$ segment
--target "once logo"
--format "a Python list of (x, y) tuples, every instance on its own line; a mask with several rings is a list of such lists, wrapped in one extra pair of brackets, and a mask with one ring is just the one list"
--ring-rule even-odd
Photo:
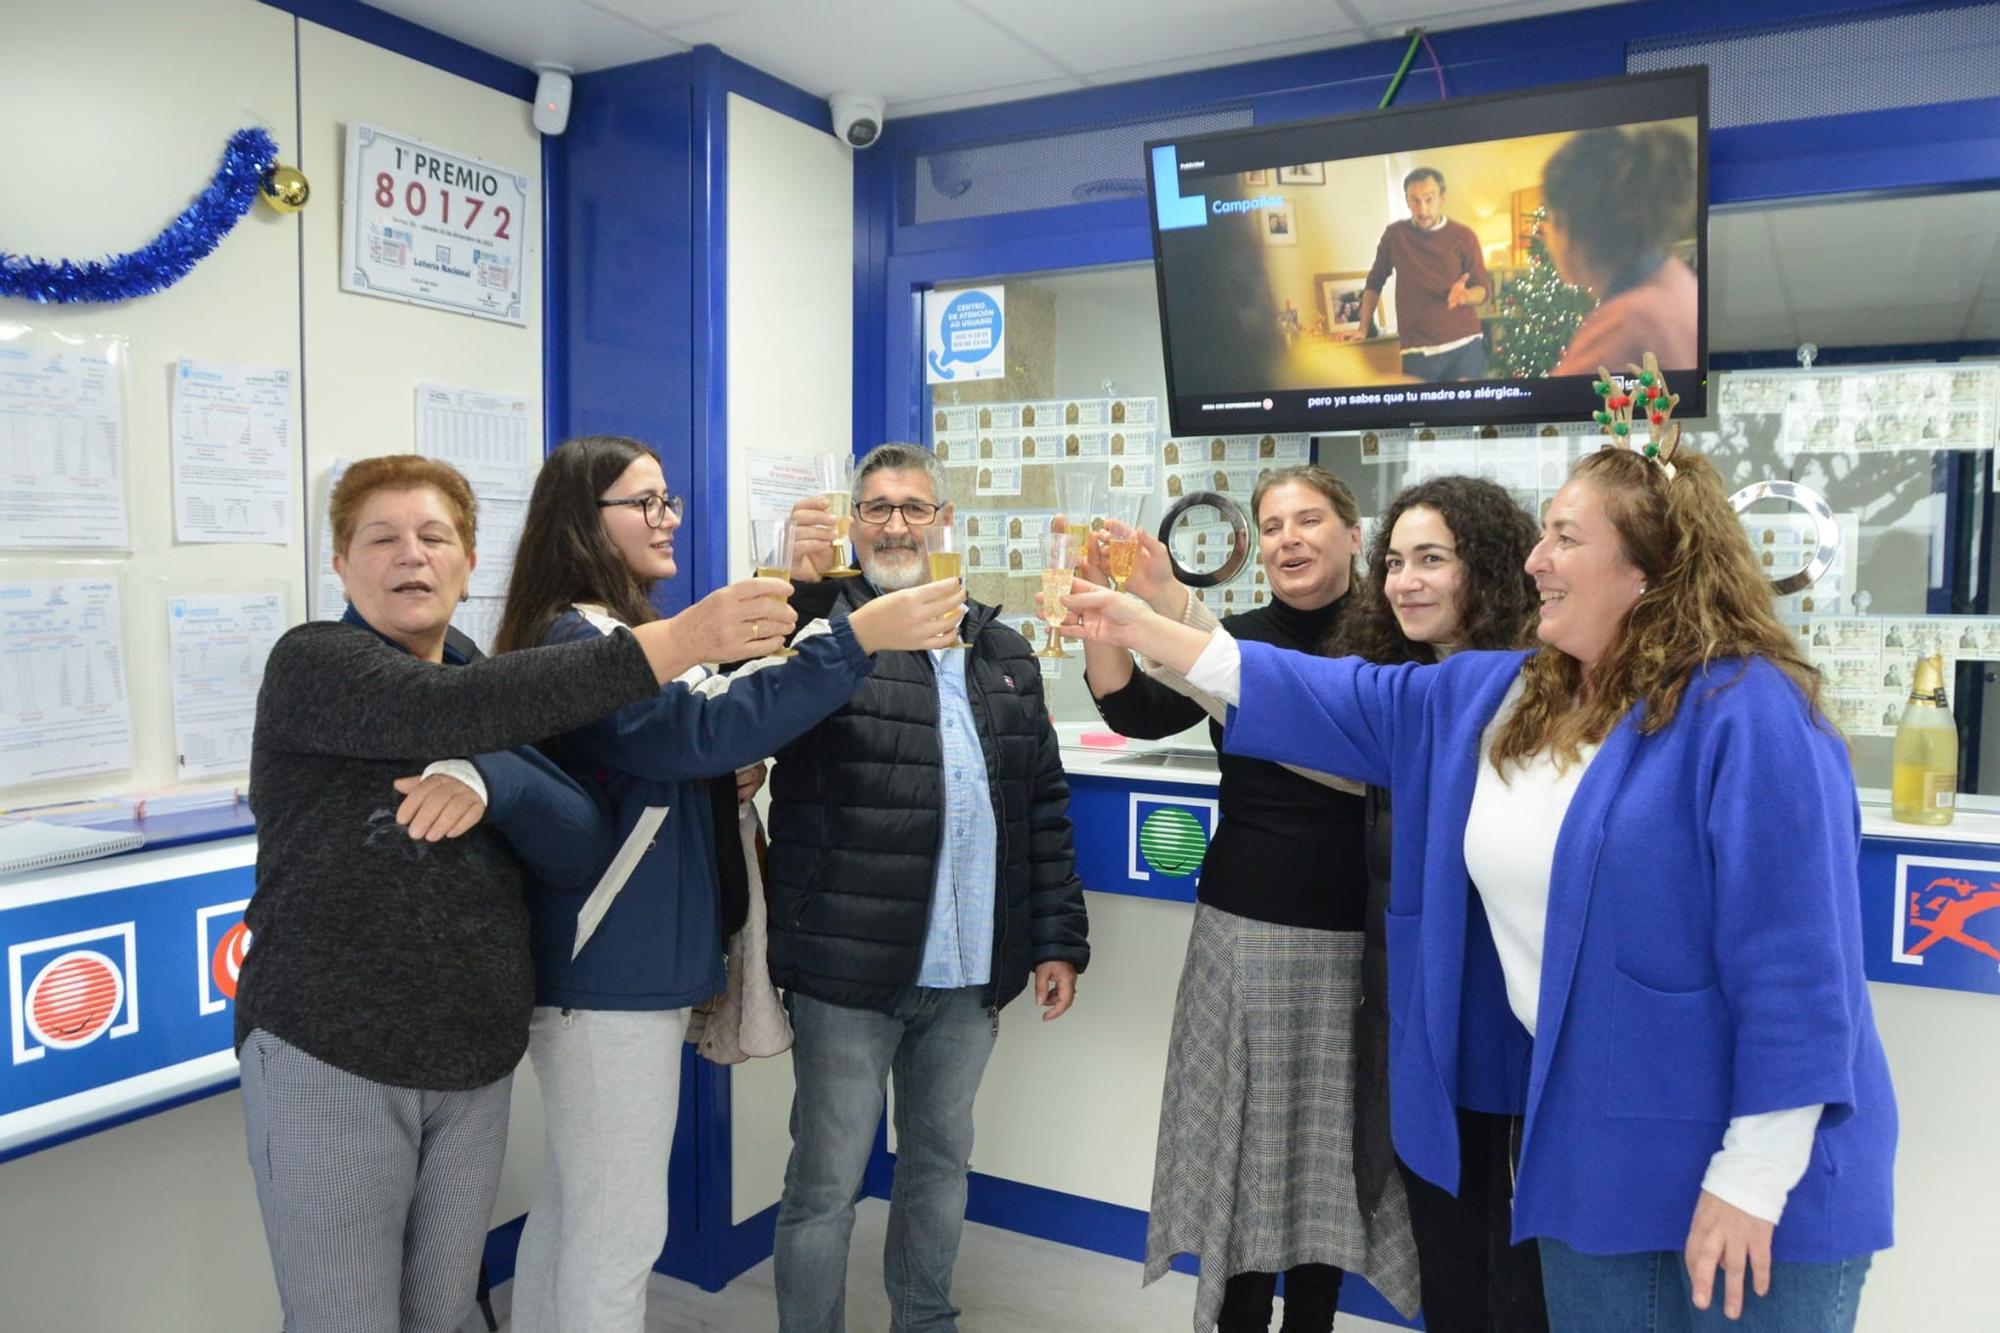
[(84, 1046), (108, 1031), (124, 1000), (124, 976), (106, 955), (93, 950), (76, 950), (63, 954), (46, 964), (29, 983), (25, 995), (25, 1017), (30, 1033), (44, 1045), (61, 1051)]
[[(1953, 943), (2000, 962), (2000, 945), (1973, 934), (1975, 920), (2000, 908), (2000, 882), (1989, 882), (1984, 889), (1964, 877), (1936, 877), (1920, 889), (1912, 887), (1907, 890), (1907, 914), (1902, 953), (1906, 958), (1916, 958), (1941, 941)], [(2000, 915), (1988, 920), (2000, 924)], [(1994, 930), (1995, 937), (2000, 939), (2000, 930)]]
[(214, 988), (223, 996), (230, 1000), (235, 1000), (242, 966), (250, 943), (251, 934), (246, 924), (239, 921), (225, 933), (215, 949), (210, 970)]
[(1153, 810), (1143, 821), (1139, 834), (1139, 849), (1149, 868), (1164, 875), (1178, 877), (1189, 875), (1200, 867), (1209, 841), (1202, 825), (1187, 809), (1164, 807)]

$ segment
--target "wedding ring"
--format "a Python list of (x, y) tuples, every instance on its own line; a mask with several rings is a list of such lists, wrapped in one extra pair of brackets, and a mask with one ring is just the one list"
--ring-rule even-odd
[(761, 620), (753, 621), (753, 631), (752, 640), (763, 637), (761, 629)]

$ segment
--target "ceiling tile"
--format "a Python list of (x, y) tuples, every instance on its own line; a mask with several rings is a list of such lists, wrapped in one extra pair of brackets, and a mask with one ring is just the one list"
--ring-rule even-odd
[(1144, 22), (1135, 22), (1133, 10), (1119, 4), (1078, 4), (1071, 0), (961, 0), (965, 7), (985, 16), (993, 25), (1050, 54), (1073, 72), (1092, 76), (1174, 61), (1197, 63), (1180, 67), (1214, 67), (1255, 59), (1269, 47), (1303, 40), (1307, 50), (1353, 40), (1355, 27), (1337, 5), (1302, 5), (1293, 0), (1160, 0), (1145, 7)]
[(522, 0), (485, 4), (461, 0), (379, 0), (376, 6), (422, 26), (525, 67), (542, 61), (565, 64), (581, 73), (671, 55), (686, 49), (684, 45), (578, 0), (555, 0), (549, 4)]
[(1436, 31), (1535, 16), (1575, 9), (1603, 7), (1607, 0), (1448, 0), (1442, 3), (1420, 0), (1346, 0), (1366, 24), (1403, 31), (1410, 27), (1421, 26)]
[(936, 0), (870, 0), (863, 23), (854, 19), (859, 11), (840, 4), (800, 4), (777, 0), (755, 0), (724, 16), (674, 26), (672, 36), (691, 43), (712, 43), (766, 72), (822, 96), (838, 88), (882, 94), (892, 104), (979, 90), (997, 91), (1068, 76), (1074, 72), (998, 30), (969, 9)]
[(1191, 71), (1213, 68), (1222, 63), (1237, 64), (1364, 43), (1373, 39), (1365, 29), (1351, 29), (1343, 32), (1237, 49), (1222, 54), (1219, 61), (1214, 53), (1197, 53), (1140, 65), (1090, 72), (1085, 81), (1093, 86), (1133, 82)]

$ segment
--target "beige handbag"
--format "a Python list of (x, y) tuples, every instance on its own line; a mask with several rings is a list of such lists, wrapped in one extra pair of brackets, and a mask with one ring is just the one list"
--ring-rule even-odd
[(705, 1058), (722, 1065), (781, 1054), (792, 1046), (793, 1035), (789, 1019), (768, 971), (764, 885), (765, 847), (761, 824), (753, 804), (746, 802), (739, 807), (739, 829), (749, 881), (748, 912), (743, 928), (728, 941), (726, 990), (714, 1002), (699, 1037), (699, 1051)]

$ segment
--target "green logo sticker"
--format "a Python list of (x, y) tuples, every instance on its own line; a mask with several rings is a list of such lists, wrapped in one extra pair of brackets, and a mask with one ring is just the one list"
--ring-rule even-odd
[(1208, 840), (1200, 821), (1185, 808), (1157, 808), (1144, 819), (1139, 832), (1139, 846), (1142, 857), (1150, 869), (1166, 876), (1179, 877), (1191, 874), (1200, 867), (1208, 845)]

